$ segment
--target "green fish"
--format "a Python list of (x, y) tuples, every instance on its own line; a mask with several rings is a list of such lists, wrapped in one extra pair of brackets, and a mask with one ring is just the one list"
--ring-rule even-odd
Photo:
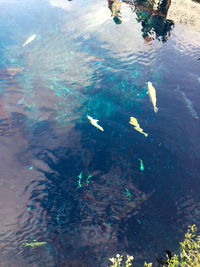
[(143, 161), (140, 159), (139, 158), (140, 162), (140, 170), (143, 171), (144, 171)]
[(36, 246), (41, 246), (47, 244), (47, 242), (33, 242), (29, 243), (26, 243), (25, 246), (35, 247)]
[(81, 172), (78, 177), (79, 178), (78, 183), (78, 187), (76, 188), (80, 188), (81, 186), (82, 172)]
[(89, 179), (93, 176), (89, 174), (88, 178), (87, 178), (86, 183), (88, 186), (89, 183)]

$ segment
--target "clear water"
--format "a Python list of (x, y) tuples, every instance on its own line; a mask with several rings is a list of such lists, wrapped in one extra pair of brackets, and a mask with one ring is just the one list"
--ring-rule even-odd
[[(152, 2), (142, 1), (115, 3), (116, 7), (104, 0), (89, 1), (77, 0), (70, 1), (64, 0), (0, 0), (0, 15), (0, 148), (1, 153), (0, 168), (0, 267), (49, 266), (106, 266), (109, 258), (117, 253), (134, 255), (136, 266), (142, 266), (144, 260), (155, 262), (167, 249), (173, 252), (178, 252), (178, 242), (183, 238), (187, 225), (200, 222), (199, 165), (200, 155), (200, 127), (199, 123), (200, 111), (200, 33), (197, 29), (200, 21), (190, 14), (187, 23), (180, 23), (166, 17), (167, 7), (171, 5), (164, 0), (159, 9), (153, 10)], [(156, 89), (158, 113), (154, 113), (152, 104), (147, 93), (147, 81), (151, 81)], [(131, 117), (135, 117), (148, 137), (137, 131), (129, 123)], [(103, 127), (104, 132), (90, 124), (87, 115), (99, 120), (99, 125)], [(35, 33), (37, 38), (23, 47), (26, 40)], [(42, 245), (33, 247), (26, 245), (35, 242), (46, 242)], [(140, 158), (143, 162), (144, 170), (140, 170)], [(197, 2), (188, 2), (199, 7)], [(175, 10), (177, 17), (180, 12)]]

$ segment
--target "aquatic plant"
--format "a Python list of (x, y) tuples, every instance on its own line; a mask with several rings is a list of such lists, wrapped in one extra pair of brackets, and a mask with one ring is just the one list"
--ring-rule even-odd
[(191, 225), (193, 226), (189, 226), (189, 228), (186, 234), (185, 233), (185, 238), (183, 242), (180, 242), (181, 247), (181, 251), (179, 255), (175, 254), (174, 255), (170, 260), (168, 256), (168, 260), (167, 265), (170, 267), (180, 266), (185, 267), (189, 266), (191, 267), (200, 266), (200, 235), (196, 237), (197, 229), (196, 225)]
[[(117, 253), (116, 258), (112, 258), (108, 259), (112, 262), (112, 265), (109, 267), (119, 267), (123, 266), (122, 263), (123, 257), (123, 256), (118, 254)], [(132, 264), (133, 258), (134, 260), (133, 256), (131, 256), (127, 255), (127, 261), (126, 259), (125, 264), (124, 266), (127, 267), (131, 266)]]
[[(162, 261), (162, 264), (160, 260), (162, 267), (168, 266), (171, 267), (195, 267), (200, 266), (200, 235), (196, 236), (197, 232), (197, 228), (196, 225), (191, 225), (193, 226), (189, 226), (189, 228), (186, 234), (185, 233), (185, 238), (183, 242), (180, 242), (181, 247), (180, 252), (179, 254), (174, 254), (171, 258), (168, 252), (167, 256), (167, 260), (166, 262)], [(127, 259), (123, 264), (123, 256), (118, 254), (117, 253), (116, 258), (112, 258), (108, 259), (113, 263), (108, 267), (127, 267), (132, 266), (133, 256), (131, 256), (127, 255)], [(148, 267), (152, 267), (152, 263), (147, 263), (145, 260), (144, 265), (144, 266)]]

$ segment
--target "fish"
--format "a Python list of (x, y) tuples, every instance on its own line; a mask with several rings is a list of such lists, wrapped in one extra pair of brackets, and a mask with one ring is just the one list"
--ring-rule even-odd
[(151, 82), (148, 82), (148, 92), (149, 96), (154, 108), (154, 112), (157, 113), (158, 111), (158, 109), (156, 105), (157, 100), (156, 97), (156, 91), (154, 87)]
[(91, 124), (97, 128), (102, 131), (104, 131), (104, 130), (100, 125), (99, 126), (97, 122), (100, 121), (95, 119), (94, 119), (90, 116), (87, 115), (87, 117)]
[(194, 117), (195, 119), (199, 119), (199, 117), (197, 113), (194, 109), (193, 105), (191, 101), (186, 95), (183, 91), (181, 91), (179, 86), (178, 85), (175, 91), (179, 91), (183, 98), (186, 106), (190, 112), (193, 118)]
[(134, 126), (135, 126), (134, 129), (145, 135), (146, 138), (148, 135), (147, 133), (143, 132), (143, 130), (140, 126), (136, 118), (134, 117), (130, 117), (130, 122), (129, 123)]
[(24, 67), (10, 67), (6, 69), (9, 74), (11, 79), (18, 73), (24, 70)]
[(78, 177), (79, 178), (78, 183), (78, 187), (76, 188), (80, 188), (82, 186), (81, 183), (82, 176), (82, 172), (81, 172)]
[(41, 246), (47, 244), (47, 242), (33, 242), (29, 243), (26, 243), (25, 246), (35, 247), (36, 246)]
[(97, 61), (102, 62), (103, 60), (103, 59), (98, 57), (92, 56), (88, 56), (88, 59), (92, 61)]
[(144, 167), (143, 162), (141, 159), (139, 159), (140, 163), (140, 170), (143, 171), (144, 171)]
[(20, 98), (16, 104), (16, 108), (17, 107), (24, 104), (24, 97), (21, 98), (21, 100)]
[(23, 45), (23, 47), (24, 47), (30, 43), (36, 38), (36, 34), (34, 34), (30, 37), (29, 37)]
[(190, 99), (188, 99), (188, 98), (184, 92), (180, 91), (181, 95), (182, 95), (187, 108), (188, 108), (191, 114), (194, 118), (199, 119), (198, 115), (195, 110), (194, 111), (193, 105)]

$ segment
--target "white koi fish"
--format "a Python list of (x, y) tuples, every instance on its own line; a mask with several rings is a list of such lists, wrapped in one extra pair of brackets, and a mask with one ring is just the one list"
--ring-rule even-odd
[(157, 102), (156, 95), (156, 91), (151, 82), (148, 82), (148, 92), (149, 96), (154, 108), (154, 112), (156, 113), (158, 112), (158, 108), (156, 106), (156, 100)]
[(9, 74), (11, 79), (15, 76), (15, 75), (24, 70), (24, 67), (10, 67), (6, 69)]
[(102, 131), (104, 131), (104, 130), (100, 125), (99, 126), (97, 122), (100, 121), (95, 119), (94, 119), (90, 116), (87, 115), (87, 117), (91, 124), (97, 128)]
[(129, 123), (134, 126), (135, 126), (134, 129), (145, 135), (146, 138), (148, 135), (147, 133), (143, 132), (143, 130), (140, 126), (136, 118), (134, 117), (130, 117), (130, 122)]
[(24, 47), (30, 43), (36, 38), (36, 34), (34, 34), (30, 37), (29, 37), (23, 45), (23, 47)]

